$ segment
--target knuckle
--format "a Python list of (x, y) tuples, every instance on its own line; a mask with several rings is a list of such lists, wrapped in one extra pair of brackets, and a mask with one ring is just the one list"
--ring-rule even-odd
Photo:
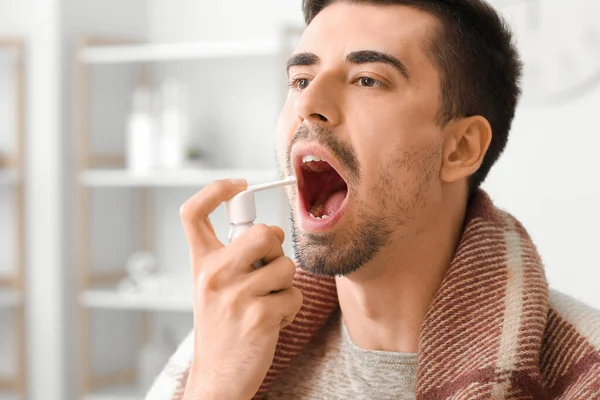
[(247, 314), (247, 321), (250, 327), (254, 329), (265, 326), (271, 318), (270, 313), (268, 308), (263, 302), (257, 301), (259, 302), (254, 303), (252, 307), (249, 307)]
[(237, 318), (240, 314), (241, 310), (243, 310), (243, 303), (238, 293), (236, 292), (231, 292), (226, 294), (224, 300), (224, 316), (228, 318)]
[(212, 193), (219, 193), (223, 191), (227, 188), (228, 184), (229, 183), (225, 180), (218, 180), (211, 182), (205, 189), (205, 191)]
[(210, 253), (200, 260), (196, 260), (198, 273), (196, 279), (196, 283), (200, 291), (215, 292), (228, 285), (227, 278), (226, 280), (227, 275), (223, 270), (230, 264), (230, 258), (228, 253), (223, 251), (224, 248), (211, 253)]
[(180, 219), (183, 221), (187, 221), (191, 219), (191, 214), (192, 214), (191, 210), (191, 206), (189, 202), (185, 202), (185, 203), (181, 205), (179, 211)]
[(207, 268), (203, 268), (198, 274), (196, 280), (196, 284), (197, 290), (201, 294), (205, 294), (218, 291), (220, 285), (219, 280), (217, 273), (213, 269)]
[(266, 225), (262, 224), (258, 224), (253, 227), (254, 231), (254, 234), (258, 242), (262, 244), (265, 244), (270, 242), (272, 238), (273, 234), (269, 228)]
[(290, 257), (284, 256), (283, 259), (283, 268), (285, 269), (286, 275), (288, 279), (293, 280), (295, 276), (296, 270), (296, 266), (294, 262)]
[(188, 221), (193, 220), (195, 208), (199, 207), (209, 198), (217, 194), (222, 192), (227, 189), (228, 183), (226, 180), (221, 180), (217, 181), (214, 181), (210, 183), (205, 187), (189, 199), (181, 206), (179, 211), (181, 220)]

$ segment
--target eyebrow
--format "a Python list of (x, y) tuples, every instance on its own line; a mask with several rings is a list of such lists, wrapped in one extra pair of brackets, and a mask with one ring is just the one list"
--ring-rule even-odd
[(287, 62), (287, 66), (286, 70), (289, 74), (289, 69), (296, 66), (312, 66), (316, 65), (320, 62), (320, 58), (316, 54), (308, 52), (303, 52), (305, 53), (300, 53), (292, 55)]
[[(381, 63), (389, 65), (398, 71), (406, 80), (410, 80), (410, 75), (406, 66), (397, 58), (389, 54), (383, 52), (371, 50), (354, 51), (347, 55), (346, 60), (348, 62), (354, 64)], [(287, 63), (286, 71), (289, 73), (289, 69), (296, 66), (313, 66), (319, 64), (320, 59), (315, 53), (305, 52), (292, 55)]]
[(347, 56), (347, 61), (354, 64), (381, 63), (389, 65), (396, 69), (406, 80), (410, 80), (410, 75), (406, 66), (397, 58), (389, 54), (383, 52), (370, 50), (364, 50), (360, 51), (352, 52)]

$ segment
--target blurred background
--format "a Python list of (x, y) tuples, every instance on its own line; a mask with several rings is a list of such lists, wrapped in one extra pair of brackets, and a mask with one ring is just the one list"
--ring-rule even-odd
[[(303, 28), (300, 0), (287, 1), (197, 0), (0, 0), (0, 399), (139, 399), (178, 342), (192, 328), (187, 246), (179, 221), (178, 207), (206, 183), (224, 177), (241, 176), (256, 184), (277, 177), (273, 152), (275, 122), (286, 93), (284, 65)], [(600, 6), (593, 0), (494, 0), (514, 28), (526, 65), (523, 96), (505, 154), (484, 185), (498, 205), (516, 215), (530, 232), (543, 257), (551, 286), (600, 308), (600, 232), (599, 126), (600, 86)], [(281, 192), (274, 191), (257, 196), (259, 220), (286, 226), (287, 209)], [(213, 218), (220, 239), (226, 241), (227, 227), (222, 208)]]

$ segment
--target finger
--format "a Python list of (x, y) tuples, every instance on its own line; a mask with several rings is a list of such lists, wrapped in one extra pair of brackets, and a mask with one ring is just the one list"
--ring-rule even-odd
[(269, 263), (262, 267), (251, 272), (249, 276), (243, 282), (244, 287), (243, 291), (256, 296), (264, 296), (276, 292), (286, 290), (292, 287), (296, 269), (294, 262), (288, 257), (282, 256)]
[(184, 203), (180, 210), (180, 215), (188, 242), (192, 251), (198, 255), (203, 255), (222, 246), (216, 235), (208, 217), (222, 202), (230, 199), (236, 194), (243, 190), (247, 187), (247, 182), (243, 180), (220, 180), (211, 183)]
[(240, 235), (227, 247), (225, 251), (231, 259), (231, 264), (239, 267), (247, 272), (252, 272), (254, 269), (250, 266), (255, 262), (261, 260), (266, 263), (268, 263), (284, 254), (280, 239), (274, 230), (263, 224), (257, 224)]
[(303, 302), (303, 294), (298, 288), (293, 287), (286, 290), (268, 295), (264, 299), (268, 302), (268, 306), (280, 316), (280, 328), (282, 329), (292, 323), (302, 306)]
[(285, 234), (283, 230), (283, 229), (278, 226), (272, 225), (273, 226), (269, 226), (269, 227), (277, 237), (279, 240), (282, 245), (283, 243), (285, 238)]

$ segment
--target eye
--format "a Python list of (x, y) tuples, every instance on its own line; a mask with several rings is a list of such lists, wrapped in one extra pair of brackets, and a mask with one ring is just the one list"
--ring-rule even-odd
[(384, 86), (383, 83), (375, 79), (368, 77), (361, 77), (359, 78), (358, 78), (356, 82), (357, 82), (359, 86), (368, 87), (379, 87)]
[(309, 86), (310, 82), (311, 81), (307, 78), (299, 78), (292, 80), (292, 81), (289, 85), (290, 88), (299, 91), (301, 91), (305, 89)]

